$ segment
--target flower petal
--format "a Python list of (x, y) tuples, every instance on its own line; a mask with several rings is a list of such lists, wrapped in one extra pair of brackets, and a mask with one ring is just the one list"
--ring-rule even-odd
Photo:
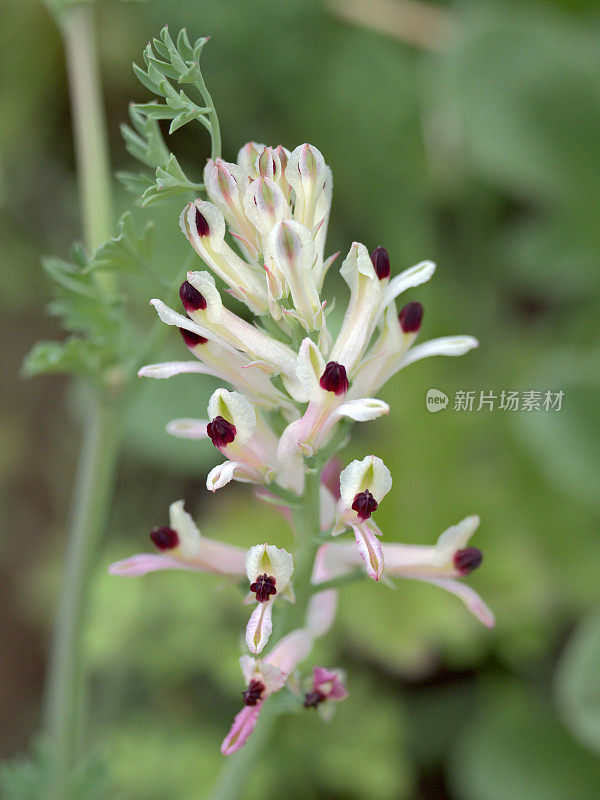
[(461, 599), (466, 606), (486, 627), (491, 628), (495, 626), (495, 617), (493, 613), (474, 589), (467, 584), (452, 578), (436, 578), (414, 575), (416, 576), (409, 576), (440, 587), (454, 594)]
[(369, 576), (375, 580), (379, 580), (384, 568), (384, 559), (382, 546), (378, 538), (372, 532), (366, 523), (352, 526), (355, 534), (356, 543), (361, 557), (365, 564)]
[(246, 632), (246, 643), (249, 649), (253, 654), (257, 654), (261, 652), (268, 641), (272, 630), (272, 602), (259, 603), (253, 612), (247, 625)]
[(313, 638), (309, 630), (305, 628), (301, 628), (293, 631), (282, 638), (268, 655), (264, 659), (263, 665), (268, 664), (278, 668), (287, 676), (295, 669), (297, 665), (309, 655), (312, 649), (313, 643)]
[(224, 740), (221, 746), (221, 751), (223, 755), (230, 755), (240, 749), (246, 742), (255, 728), (262, 706), (262, 701), (253, 706), (245, 706), (235, 717), (231, 728)]
[(169, 556), (158, 554), (142, 553), (129, 558), (115, 562), (109, 566), (108, 571), (111, 575), (126, 576), (138, 576), (146, 574), (150, 572), (173, 569), (192, 570), (202, 571), (200, 567), (194, 565)]
[(208, 413), (211, 420), (219, 415), (235, 426), (235, 445), (242, 445), (250, 439), (256, 427), (256, 413), (250, 402), (242, 394), (219, 387), (211, 396), (208, 405)]
[(344, 509), (351, 509), (355, 496), (366, 489), (372, 493), (378, 504), (391, 489), (392, 481), (390, 472), (380, 457), (369, 455), (360, 461), (356, 460), (350, 463), (340, 474), (340, 482), (341, 504)]
[(371, 421), (389, 413), (390, 409), (388, 404), (380, 400), (373, 398), (362, 398), (345, 402), (333, 412), (332, 416), (336, 419), (346, 417), (359, 422)]
[(431, 340), (415, 346), (408, 350), (401, 360), (399, 369), (424, 358), (441, 355), (448, 356), (460, 356), (466, 353), (472, 349), (478, 347), (478, 342), (474, 337), (466, 336), (454, 336), (450, 337), (443, 337)]
[(337, 609), (337, 591), (333, 589), (315, 593), (311, 598), (309, 602), (306, 617), (306, 627), (314, 637), (321, 637), (330, 630), (334, 623)]
[(436, 266), (432, 261), (422, 261), (393, 278), (389, 283), (385, 290), (381, 306), (383, 310), (400, 294), (409, 289), (417, 286), (429, 280), (435, 272)]
[(208, 420), (189, 418), (181, 418), (170, 421), (166, 427), (166, 432), (174, 437), (195, 440), (202, 440), (208, 438), (207, 429)]
[(137, 373), (139, 377), (149, 377), (159, 379), (164, 379), (169, 378), (175, 375), (186, 373), (196, 373), (208, 375), (216, 377), (222, 377), (219, 373), (204, 364), (197, 361), (173, 361), (146, 365), (140, 369)]

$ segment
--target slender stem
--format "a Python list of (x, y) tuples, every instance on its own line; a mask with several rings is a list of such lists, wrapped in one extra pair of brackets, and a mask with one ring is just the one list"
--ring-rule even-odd
[(74, 492), (65, 573), (57, 613), (55, 633), (48, 675), (46, 702), (46, 730), (53, 749), (54, 782), (52, 800), (64, 798), (67, 794), (65, 786), (78, 755), (77, 729), (79, 720), (78, 698), (81, 681), (81, 643), (83, 622), (87, 605), (89, 577), (98, 543), (105, 526), (116, 471), (120, 428), (120, 408), (108, 407), (93, 399), (90, 404)]
[(74, 138), (79, 188), (82, 205), (82, 221), (86, 246), (90, 253), (111, 236), (113, 224), (111, 192), (111, 176), (106, 122), (103, 103), (95, 34), (95, 12), (92, 4), (69, 6), (59, 17), (65, 48), (74, 131)]
[[(83, 437), (73, 496), (64, 575), (56, 615), (55, 630), (48, 672), (45, 703), (45, 727), (52, 751), (51, 785), (44, 791), (46, 800), (64, 800), (77, 761), (84, 704), (81, 700), (85, 683), (82, 666), (82, 635), (89, 591), (89, 580), (98, 543), (105, 526), (117, 464), (122, 407), (104, 402), (95, 394), (87, 398)], [(86, 251), (91, 252), (112, 234), (111, 182), (106, 129), (95, 40), (94, 11), (91, 5), (68, 6), (56, 17), (64, 38), (74, 130), (75, 149)], [(113, 276), (101, 275), (98, 281), (107, 292), (115, 289)]]
[[(306, 612), (312, 592), (310, 582), (316, 550), (319, 544), (318, 538), (320, 511), (320, 471), (320, 467), (308, 473), (301, 507), (297, 509), (294, 518), (298, 536), (297, 547), (294, 556), (294, 585), (296, 600), (294, 605), (286, 605), (285, 612), (279, 615), (277, 637), (272, 639), (272, 644), (294, 629), (305, 624)], [(209, 796), (209, 800), (235, 800), (241, 797), (251, 771), (256, 770), (261, 758), (264, 758), (264, 752), (277, 719), (282, 712), (282, 705), (277, 702), (278, 698), (275, 696), (267, 699), (261, 712), (257, 726), (246, 744), (225, 762), (213, 790)]]

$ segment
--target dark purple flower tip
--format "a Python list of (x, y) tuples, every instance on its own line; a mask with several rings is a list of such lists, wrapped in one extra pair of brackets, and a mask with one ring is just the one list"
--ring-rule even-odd
[(250, 589), (251, 592), (255, 593), (257, 601), (261, 603), (269, 601), (271, 595), (275, 595), (277, 591), (275, 586), (276, 582), (275, 578), (265, 573), (259, 576), (258, 576), (255, 582), (251, 584)]
[(244, 705), (249, 706), (256, 706), (262, 698), (262, 693), (264, 692), (265, 688), (264, 684), (259, 680), (253, 679), (250, 683), (247, 690), (243, 691), (242, 694)]
[(403, 332), (406, 333), (418, 332), (420, 328), (424, 310), (422, 305), (417, 302), (410, 302), (402, 308), (398, 315), (398, 319)]
[(189, 348), (193, 348), (198, 345), (202, 345), (207, 343), (208, 339), (200, 335), (188, 330), (184, 328), (179, 328), (180, 333), (181, 333), (185, 343)]
[(221, 416), (216, 416), (207, 426), (207, 434), (217, 448), (223, 447), (233, 442), (236, 435), (236, 427)]
[(155, 545), (160, 550), (169, 550), (178, 546), (179, 542), (179, 537), (177, 532), (173, 529), (167, 526), (153, 528), (149, 536)]
[(455, 567), (462, 577), (463, 576), (467, 575), (482, 564), (483, 554), (478, 548), (470, 547), (469, 548), (461, 549), (456, 551), (453, 557), (453, 562)]
[(189, 312), (199, 310), (205, 310), (207, 306), (206, 300), (200, 292), (196, 289), (186, 280), (182, 284), (179, 292), (182, 303), (186, 311)]
[(369, 490), (362, 491), (355, 496), (352, 504), (352, 508), (363, 521), (371, 516), (372, 512), (376, 510), (379, 505)]
[(384, 247), (380, 246), (375, 249), (371, 255), (371, 259), (376, 273), (379, 279), (382, 280), (389, 278), (391, 273), (390, 261), (388, 252)]
[(343, 395), (348, 391), (349, 385), (345, 367), (337, 362), (331, 361), (326, 366), (323, 374), (320, 379), (320, 385), (324, 390), (332, 392), (336, 395)]
[(305, 698), (303, 704), (304, 708), (316, 707), (322, 702), (326, 699), (324, 694), (318, 690), (313, 691), (305, 694)]
[(195, 215), (195, 221), (197, 232), (200, 237), (204, 237), (209, 235), (210, 231), (208, 223), (204, 216), (201, 213), (196, 206)]

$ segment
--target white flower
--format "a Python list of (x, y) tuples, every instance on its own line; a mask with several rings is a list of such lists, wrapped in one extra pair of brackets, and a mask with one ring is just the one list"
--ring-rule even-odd
[(251, 652), (256, 654), (261, 652), (268, 640), (272, 630), (272, 623), (271, 618), (273, 602), (277, 596), (283, 596), (289, 599), (294, 599), (288, 586), (293, 572), (293, 562), (292, 557), (287, 551), (265, 543), (266, 544), (253, 546), (248, 552), (246, 558), (246, 571), (250, 585), (250, 592), (249, 601), (256, 600), (258, 604), (251, 616), (246, 631), (246, 643)]

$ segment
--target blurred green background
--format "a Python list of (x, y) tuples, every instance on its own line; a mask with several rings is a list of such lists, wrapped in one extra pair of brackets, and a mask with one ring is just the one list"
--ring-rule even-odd
[[(353, 239), (388, 248), (396, 272), (428, 257), (439, 264), (434, 280), (409, 295), (426, 306), (421, 340), (454, 333), (475, 334), (481, 347), (463, 358), (424, 361), (397, 375), (382, 393), (393, 414), (358, 430), (343, 460), (376, 452), (393, 471), (394, 488), (376, 517), (388, 540), (431, 544), (443, 529), (474, 512), (483, 519), (473, 544), (485, 551), (484, 566), (469, 579), (498, 615), (491, 633), (470, 617), (458, 600), (432, 587), (404, 581), (394, 590), (369, 582), (341, 591), (339, 621), (311, 662), (346, 667), (351, 696), (328, 727), (307, 714), (285, 720), (272, 750), (249, 778), (248, 797), (484, 800), (592, 800), (600, 787), (599, 409), (600, 89), (600, 8), (582, 0), (531, 4), (474, 0), (446, 4), (256, 0), (151, 0), (145, 3), (105, 3), (99, 9), (100, 45), (114, 168), (131, 167), (118, 131), (130, 101), (148, 98), (129, 66), (163, 25), (213, 37), (204, 55), (204, 73), (219, 112), (227, 159), (248, 139), (293, 147), (307, 140), (320, 148), (334, 172), (334, 193), (328, 252), (347, 251)], [(241, 636), (246, 615), (236, 590), (211, 577), (162, 573), (131, 581), (107, 576), (109, 562), (147, 548), (147, 530), (166, 521), (168, 503), (183, 496), (205, 534), (249, 545), (258, 540), (290, 544), (285, 524), (238, 485), (209, 497), (203, 479), (219, 456), (210, 444), (169, 441), (163, 426), (173, 416), (202, 416), (214, 382), (188, 375), (144, 386), (129, 422), (108, 535), (98, 560), (87, 637), (92, 679), (92, 741), (108, 755), (113, 796), (128, 800), (191, 800), (207, 793), (222, 760), (217, 747), (239, 705)], [(41, 690), (78, 444), (78, 399), (63, 378), (21, 379), (21, 360), (39, 338), (61, 338), (57, 323), (45, 314), (50, 286), (38, 263), (45, 252), (64, 256), (80, 233), (68, 99), (61, 40), (44, 6), (33, 0), (4, 0), (0, 9), (0, 201), (2, 373), (0, 477), (4, 507), (1, 557), (0, 756), (20, 754), (39, 725)], [(426, 411), (425, 394), (431, 386), (444, 391), (564, 391), (561, 411)], [(188, 249), (177, 227), (178, 206), (135, 212), (140, 220), (156, 219), (165, 276), (176, 274)], [(207, 156), (207, 139), (192, 139), (187, 129), (174, 137), (174, 149), (197, 176)], [(151, 288), (138, 284), (139, 315), (145, 315)], [(165, 353), (185, 358), (183, 346), (173, 333)], [(115, 182), (117, 209), (124, 210), (132, 200)], [(328, 289), (341, 289), (333, 274)]]

